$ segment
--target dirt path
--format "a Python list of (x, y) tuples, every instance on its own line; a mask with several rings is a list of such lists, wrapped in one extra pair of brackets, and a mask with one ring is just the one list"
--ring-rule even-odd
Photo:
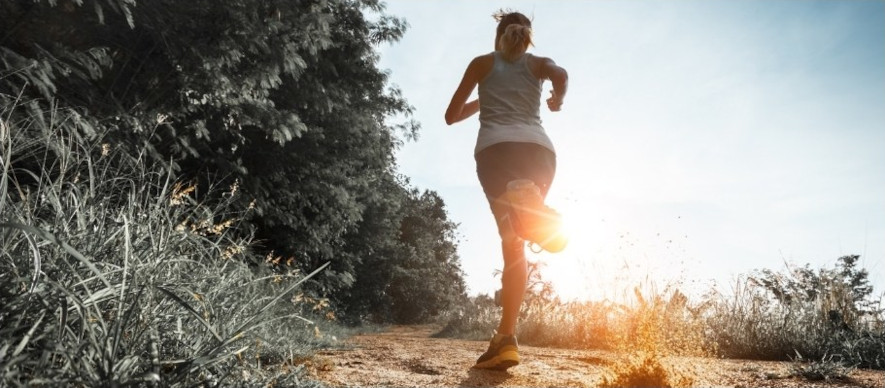
[[(470, 369), (476, 357), (486, 349), (487, 342), (431, 338), (434, 328), (425, 326), (397, 326), (386, 332), (359, 335), (348, 340), (348, 349), (320, 351), (308, 366), (314, 377), (332, 386), (447, 387), (596, 387), (622, 363), (615, 353), (595, 350), (570, 350), (520, 346), (521, 364), (505, 372)], [(885, 371), (853, 370), (848, 381), (811, 381), (798, 377), (790, 377), (790, 363), (674, 357), (663, 361), (667, 368), (690, 378), (693, 386), (764, 387), (885, 387)]]

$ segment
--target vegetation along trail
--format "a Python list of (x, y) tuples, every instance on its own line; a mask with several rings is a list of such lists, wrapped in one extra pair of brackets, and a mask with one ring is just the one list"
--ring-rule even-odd
[(321, 351), (307, 363), (312, 376), (332, 386), (441, 387), (445, 386), (568, 387), (622, 386), (625, 382), (639, 386), (706, 386), (755, 387), (885, 387), (885, 374), (881, 371), (858, 369), (847, 371), (844, 376), (816, 381), (813, 373), (800, 373), (795, 364), (790, 362), (757, 361), (686, 357), (666, 357), (660, 360), (644, 360), (646, 365), (661, 363), (659, 368), (631, 368), (636, 356), (600, 350), (579, 350), (520, 346), (522, 363), (506, 372), (471, 369), (475, 357), (485, 349), (487, 342), (432, 337), (439, 330), (431, 326), (395, 326), (384, 332), (360, 334), (349, 339), (343, 348)]
[[(675, 169), (677, 179), (694, 174), (703, 187), (714, 187), (706, 173), (696, 173), (695, 165), (720, 161), (752, 172), (731, 156), (747, 155), (788, 172), (762, 171), (774, 181), (740, 186), (777, 194), (765, 206), (749, 207), (728, 189), (722, 214), (692, 193), (682, 199), (667, 190), (677, 211), (696, 201), (703, 216), (691, 222), (699, 228), (741, 231), (729, 215), (760, 225), (747, 208), (780, 215), (779, 222), (821, 220), (826, 239), (786, 231), (787, 243), (823, 257), (837, 239), (841, 257), (826, 267), (771, 263), (764, 247), (747, 246), (758, 259), (780, 267), (741, 274), (733, 285), (690, 298), (658, 275), (632, 285), (633, 273), (610, 273), (623, 288), (608, 287), (617, 300), (562, 301), (538, 267), (532, 267), (518, 326), (522, 363), (506, 372), (471, 370), (502, 314), (491, 295), (467, 295), (477, 257), (462, 242), (482, 243), (472, 229), (462, 229), (446, 182), (435, 183), (400, 167), (423, 168), (448, 179), (455, 170), (440, 117), (423, 118), (444, 104), (424, 99), (450, 67), (437, 60), (449, 58), (463, 67), (468, 41), (442, 27), (461, 32), (468, 13), (442, 14), (463, 8), (445, 2), (389, 1), (415, 16), (411, 25), (377, 0), (227, 0), (154, 1), (132, 0), (0, 0), (0, 388), (61, 387), (234, 387), (407, 386), (885, 386), (885, 294), (873, 288), (883, 255), (865, 244), (883, 228), (870, 223), (861, 236), (847, 237), (877, 214), (878, 180), (852, 174), (883, 165), (875, 140), (880, 139), (882, 94), (883, 57), (881, 49), (883, 2), (754, 4), (734, 16), (772, 27), (774, 47), (754, 50), (766, 63), (728, 61), (700, 67), (713, 93), (685, 90), (679, 82), (644, 82), (669, 78), (635, 56), (643, 47), (613, 44), (605, 37), (623, 35), (621, 23), (583, 23), (587, 17), (607, 21), (616, 9), (607, 5), (597, 13), (573, 13), (578, 1), (537, 11), (575, 14), (583, 25), (611, 28), (592, 35), (626, 60), (624, 69), (603, 61), (575, 79), (572, 97), (585, 91), (594, 103), (569, 105), (604, 121), (584, 122), (572, 131), (629, 160), (639, 151), (649, 163), (609, 163), (615, 170), (588, 181), (581, 167), (571, 180), (605, 188), (638, 165), (653, 166), (672, 149), (658, 143), (634, 147), (633, 137), (609, 138), (616, 128), (646, 128), (655, 142), (663, 132), (644, 114), (662, 111), (655, 102), (681, 94), (735, 113), (733, 122), (712, 109), (697, 135), (681, 125), (671, 138), (682, 147), (682, 138), (736, 145), (761, 144), (762, 159), (740, 147), (711, 155), (705, 142), (684, 158), (691, 168)], [(692, 11), (709, 30), (698, 41), (673, 39), (688, 66), (714, 45), (744, 57), (718, 37), (757, 43), (727, 23), (711, 23), (712, 11)], [(576, 221), (611, 205), (636, 214), (638, 231), (657, 226), (642, 214), (670, 215), (657, 194), (642, 206), (628, 208), (634, 191), (628, 185), (570, 217)], [(752, 117), (721, 76), (745, 68), (750, 81), (772, 81), (772, 96), (751, 82), (746, 92), (777, 110)], [(586, 250), (585, 264), (624, 258), (624, 268), (645, 268), (645, 258), (668, 263), (636, 244), (638, 255)], [(623, 26), (668, 27), (657, 15), (678, 16), (691, 5), (631, 5), (655, 23), (631, 22)], [(430, 138), (421, 141), (443, 159), (406, 160), (405, 144), (416, 143), (423, 123)], [(436, 326), (392, 326), (386, 331), (337, 340), (355, 327), (416, 323)], [(809, 85), (756, 74), (770, 64), (786, 66), (764, 74), (807, 74)], [(803, 149), (792, 142), (812, 121), (832, 124), (810, 132), (814, 147)], [(751, 143), (730, 135), (755, 128), (785, 130)], [(649, 179), (629, 178), (641, 188), (669, 182), (653, 168)], [(822, 174), (796, 174), (802, 152)], [(812, 176), (850, 178), (785, 189)], [(835, 194), (830, 210), (811, 205), (820, 192)], [(671, 118), (702, 124), (679, 103)], [(826, 50), (806, 50), (822, 36), (836, 36)], [(491, 24), (492, 2), (472, 15)], [(711, 266), (729, 259), (700, 253), (694, 256)], [(611, 110), (595, 104), (611, 95), (623, 105)], [(475, 41), (491, 50), (492, 25)], [(807, 25), (807, 40), (796, 41), (791, 31)], [(789, 111), (795, 96), (802, 96), (808, 108)], [(564, 165), (585, 166), (585, 148), (572, 145), (581, 162)], [(632, 113), (650, 106), (628, 96), (651, 97), (651, 112)], [(422, 86), (400, 88), (395, 81), (414, 79)], [(577, 52), (571, 39), (561, 39), (564, 50)], [(474, 173), (468, 144), (465, 174)], [(403, 39), (402, 55), (387, 49)], [(780, 62), (768, 54), (782, 51), (790, 55)], [(768, 140), (788, 141), (790, 153)], [(709, 243), (733, 248), (726, 240), (708, 239)], [(711, 354), (730, 359), (680, 357)], [(754, 231), (774, 244), (781, 238)], [(652, 145), (666, 154), (644, 153)], [(483, 201), (471, 205), (488, 214)], [(606, 58), (593, 49), (587, 58)], [(823, 107), (844, 107), (843, 115)]]

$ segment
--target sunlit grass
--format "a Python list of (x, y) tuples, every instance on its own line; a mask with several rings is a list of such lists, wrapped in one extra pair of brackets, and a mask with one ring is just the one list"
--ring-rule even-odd
[[(552, 295), (545, 295), (538, 286), (528, 292), (517, 331), (521, 344), (580, 349), (598, 349), (614, 351), (617, 358), (602, 381), (605, 386), (689, 386), (698, 380), (693, 371), (675, 368), (668, 360), (684, 356), (717, 357), (793, 361), (794, 376), (809, 379), (840, 379), (853, 367), (885, 369), (885, 320), (881, 300), (863, 285), (864, 271), (850, 266), (851, 257), (843, 257), (836, 269), (797, 268), (782, 272), (760, 271), (737, 278), (727, 291), (712, 286), (705, 294), (690, 297), (680, 291), (678, 284), (659, 287), (651, 280), (627, 289), (618, 300), (563, 301)], [(450, 319), (444, 334), (476, 339), (488, 339), (488, 330), (497, 324), (499, 309), (489, 297), (480, 296), (457, 311), (457, 319)]]

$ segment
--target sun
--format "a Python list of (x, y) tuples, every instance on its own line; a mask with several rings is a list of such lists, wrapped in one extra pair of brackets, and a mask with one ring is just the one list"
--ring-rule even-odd
[(562, 215), (564, 230), (569, 239), (568, 246), (560, 253), (542, 253), (537, 255), (544, 265), (542, 272), (545, 279), (550, 281), (560, 298), (573, 300), (630, 298), (634, 287), (648, 285), (663, 287), (685, 276), (685, 267), (692, 260), (686, 248), (690, 242), (683, 228), (676, 223), (662, 222), (659, 215), (651, 215), (631, 205), (630, 199), (625, 199), (602, 187), (599, 179), (590, 179), (587, 172), (578, 168), (564, 169), (559, 171), (545, 203)]
[(598, 272), (593, 269), (593, 260), (605, 233), (605, 220), (601, 218), (596, 204), (589, 197), (589, 188), (574, 184), (577, 180), (560, 179), (560, 187), (554, 186), (547, 199), (547, 204), (562, 215), (563, 232), (568, 238), (568, 244), (562, 252), (540, 254), (540, 259), (544, 264), (542, 271), (545, 279), (550, 281), (559, 297), (566, 300), (589, 299), (594, 293), (594, 287), (598, 285)]

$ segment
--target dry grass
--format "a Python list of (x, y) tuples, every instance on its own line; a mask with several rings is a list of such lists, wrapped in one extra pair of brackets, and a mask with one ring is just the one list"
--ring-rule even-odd
[(665, 364), (661, 355), (653, 352), (639, 351), (630, 354), (609, 367), (609, 372), (602, 378), (601, 387), (689, 387), (694, 385), (695, 379), (691, 374), (674, 368)]
[[(665, 360), (673, 356), (709, 356), (765, 360), (795, 361), (797, 377), (814, 378), (818, 375), (834, 377), (846, 375), (834, 367), (885, 369), (885, 316), (881, 308), (881, 298), (865, 298), (849, 285), (864, 283), (843, 280), (850, 275), (858, 279), (863, 270), (838, 268), (813, 271), (804, 267), (798, 274), (766, 272), (766, 278), (748, 276), (737, 279), (730, 290), (711, 289), (707, 294), (693, 300), (673, 287), (657, 288), (649, 284), (634, 288), (630, 300), (620, 303), (610, 301), (562, 302), (554, 298), (529, 297), (522, 313), (518, 329), (520, 343), (539, 346), (614, 350), (627, 356), (622, 362), (613, 366), (607, 381), (611, 385), (630, 385), (634, 377), (638, 384), (651, 379), (668, 386), (691, 385), (692, 372), (669, 369)], [(458, 319), (448, 320), (447, 334), (464, 338), (487, 339), (488, 330), (497, 324), (499, 309), (486, 297), (478, 297), (478, 302), (463, 307)], [(779, 287), (787, 291), (764, 286), (760, 279), (782, 279)], [(784, 294), (792, 291), (792, 299), (778, 299), (773, 289)], [(800, 362), (794, 357), (801, 353), (805, 358)], [(826, 360), (809, 363), (805, 360)]]

